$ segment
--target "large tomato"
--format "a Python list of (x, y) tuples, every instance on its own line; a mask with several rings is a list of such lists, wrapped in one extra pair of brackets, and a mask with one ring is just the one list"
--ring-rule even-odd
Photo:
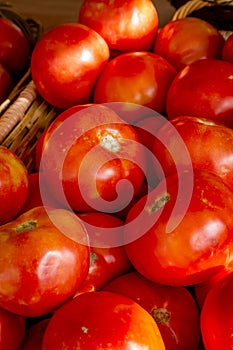
[(201, 311), (200, 323), (202, 336), (204, 345), (206, 350), (233, 349), (233, 339), (232, 335), (233, 321), (233, 300), (232, 296), (233, 292), (233, 272), (220, 280), (217, 283), (209, 292), (206, 297), (204, 304)]
[(32, 53), (31, 62), (31, 69), (32, 77), (38, 91), (44, 99), (53, 105), (60, 108), (65, 109), (77, 104), (89, 102), (92, 95), (93, 87), (98, 76), (109, 58), (109, 48), (105, 41), (98, 33), (84, 25), (77, 23), (64, 23), (56, 26), (45, 33), (37, 43)]
[(11, 20), (4, 17), (0, 17), (0, 61), (10, 74), (17, 74), (22, 72), (26, 68), (29, 63), (30, 53), (30, 44), (28, 39), (25, 35), (21, 28), (17, 25)]
[(89, 258), (88, 235), (83, 225), (77, 216), (66, 210), (58, 209), (47, 211), (42, 207), (37, 207), (23, 214), (16, 219), (0, 227), (0, 274), (1, 278), (0, 297), (0, 306), (12, 312), (26, 316), (39, 316), (50, 312), (64, 302), (74, 294), (86, 276), (89, 268)]
[[(162, 169), (166, 175), (175, 171), (177, 164), (185, 166), (185, 159), (181, 156), (184, 152), (184, 147), (186, 147), (191, 159), (193, 166), (197, 168), (210, 171), (220, 176), (229, 187), (233, 190), (233, 160), (232, 156), (233, 144), (233, 130), (225, 125), (206, 118), (193, 117), (189, 116), (179, 116), (172, 119), (163, 126), (159, 130), (154, 138), (153, 149), (153, 153)], [(184, 142), (184, 145), (177, 142), (177, 137), (181, 137)], [(163, 145), (160, 140), (165, 139), (167, 144)], [(156, 172), (158, 175), (161, 173), (157, 166)]]
[(44, 184), (50, 188), (51, 192), (61, 203), (66, 204), (74, 210), (81, 212), (97, 210), (111, 212), (118, 211), (125, 207), (139, 191), (144, 179), (144, 155), (136, 132), (133, 127), (125, 122), (112, 110), (110, 105), (88, 105), (83, 108), (77, 106), (63, 112), (50, 126), (44, 140), (44, 150), (41, 165), (42, 169), (41, 176), (41, 190)]
[(153, 51), (167, 59), (177, 70), (181, 70), (188, 64), (200, 59), (210, 58), (219, 59), (221, 58), (221, 52), (225, 41), (223, 37), (217, 29), (209, 23), (198, 18), (190, 17), (184, 17), (167, 23), (162, 27), (157, 36), (154, 44)]
[[(98, 291), (107, 283), (114, 278), (126, 272), (132, 267), (123, 246), (123, 232), (124, 222), (120, 219), (112, 215), (100, 212), (90, 212), (78, 215), (85, 225), (90, 241), (90, 265), (88, 275), (78, 289), (75, 295), (90, 291)], [(113, 234), (118, 236), (119, 246), (111, 246), (111, 237)], [(108, 244), (105, 243), (108, 239)]]
[(78, 21), (97, 31), (106, 41), (112, 53), (121, 52), (143, 50), (147, 51), (151, 48), (158, 30), (158, 14), (155, 6), (151, 0), (133, 0), (129, 1), (121, 0), (112, 1), (108, 0), (97, 1), (93, 0), (84, 0), (79, 11)]
[(200, 339), (199, 320), (199, 312), (195, 300), (189, 291), (183, 287), (174, 287), (158, 284), (145, 278), (137, 272), (132, 271), (114, 279), (105, 286), (102, 290), (118, 293), (126, 296), (137, 302), (152, 315), (161, 333), (165, 346), (166, 350), (197, 350)]
[(99, 349), (132, 350), (136, 349), (141, 350), (146, 349), (161, 350), (165, 350), (164, 344), (158, 328), (151, 315), (137, 303), (127, 297), (115, 293), (104, 291), (83, 293), (60, 307), (52, 317), (45, 331), (43, 342), (42, 350), (49, 350), (54, 349), (58, 350), (67, 349), (90, 349), (95, 350)]
[(1, 308), (0, 309), (0, 349), (3, 350), (5, 349), (10, 350), (18, 350), (24, 338), (25, 334), (25, 318), (22, 316), (14, 314), (8, 311)]
[(232, 234), (233, 226), (232, 207), (233, 203), (233, 193), (218, 176), (206, 171), (194, 169), (192, 179), (190, 171), (170, 175), (163, 179), (146, 197), (142, 197), (133, 207), (128, 214), (125, 227), (125, 248), (129, 258), (136, 269), (144, 276), (156, 282), (169, 285), (185, 286), (199, 283), (206, 280), (223, 267), (231, 262), (233, 238)]
[(25, 166), (21, 160), (16, 156), (14, 152), (0, 145), (0, 225), (4, 224), (12, 219), (19, 213), (23, 206), (27, 198), (29, 189), (28, 172)]
[(170, 87), (167, 96), (166, 107), (169, 120), (175, 116), (186, 115), (209, 118), (227, 125), (233, 128), (233, 120), (232, 116), (233, 110), (233, 97), (232, 93), (233, 89), (233, 64), (219, 59), (207, 59), (209, 58), (200, 60), (194, 62), (184, 68), (177, 74)]
[(109, 61), (102, 71), (98, 79), (94, 89), (94, 103), (117, 102), (126, 102), (146, 106), (162, 114), (165, 112), (166, 100), (168, 89), (176, 74), (176, 70), (169, 62), (159, 55), (149, 52), (129, 52), (118, 56)]

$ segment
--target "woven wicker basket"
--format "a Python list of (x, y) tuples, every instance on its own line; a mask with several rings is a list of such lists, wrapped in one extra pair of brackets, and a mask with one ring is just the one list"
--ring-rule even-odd
[[(34, 162), (34, 154), (36, 142), (44, 130), (51, 122), (54, 119), (58, 112), (57, 110), (48, 104), (38, 95), (30, 74), (30, 68), (28, 67), (14, 82), (13, 88), (10, 94), (4, 102), (0, 106), (0, 144), (10, 149), (19, 156), (26, 166), (29, 172), (33, 171), (35, 165)], [(32, 50), (34, 46), (43, 33), (43, 29), (41, 24), (30, 18), (25, 18), (13, 9), (9, 3), (0, 3), (0, 17), (8, 18), (14, 21), (22, 30), (28, 39)]]
[[(190, 0), (184, 4), (184, 5), (177, 9), (173, 16), (172, 20), (174, 20), (190, 16), (197, 17), (205, 20), (212, 24), (220, 30), (220, 31), (226, 40), (233, 32), (232, 30), (233, 24), (233, 1), (229, 0)], [(212, 15), (215, 14), (216, 18)]]

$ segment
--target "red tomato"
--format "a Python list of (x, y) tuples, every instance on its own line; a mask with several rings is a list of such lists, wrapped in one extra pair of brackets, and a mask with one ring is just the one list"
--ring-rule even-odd
[(114, 53), (129, 51), (147, 51), (152, 47), (158, 28), (158, 13), (152, 1), (148, 0), (133, 0), (129, 1), (121, 0), (112, 1), (108, 0), (97, 1), (89, 0), (84, 0), (81, 6), (78, 18), (79, 22), (97, 31), (106, 41), (110, 49)]
[(195, 300), (187, 289), (183, 287), (173, 287), (157, 284), (145, 278), (135, 271), (128, 273), (114, 279), (105, 286), (103, 290), (118, 293), (126, 296), (137, 302), (150, 313), (156, 322), (162, 336), (166, 350), (197, 350), (200, 339), (199, 320), (199, 312)]
[[(210, 171), (221, 177), (226, 184), (233, 190), (233, 159), (232, 155), (233, 143), (233, 130), (225, 125), (206, 118), (202, 118), (186, 116), (179, 116), (172, 119), (162, 127), (160, 129), (157, 133), (154, 139), (153, 149), (153, 153), (165, 174), (168, 174), (174, 172), (179, 162), (179, 166), (185, 166), (186, 161), (184, 157), (181, 157), (185, 150), (189, 153), (193, 166), (193, 167)], [(177, 142), (177, 137), (182, 138), (184, 144)], [(166, 144), (162, 145), (160, 140), (166, 139)], [(155, 171), (159, 175), (161, 172), (159, 168)]]
[(149, 52), (132, 52), (122, 54), (109, 61), (102, 71), (98, 79), (94, 89), (94, 103), (115, 102), (122, 102), (138, 104), (148, 107), (162, 114), (165, 112), (166, 97), (169, 88), (176, 74), (176, 70), (167, 60), (156, 54)]
[(61, 208), (61, 204), (55, 201), (55, 200), (51, 194), (47, 192), (47, 197), (42, 200), (41, 196), (39, 176), (40, 177), (39, 171), (35, 173), (31, 173), (28, 175), (29, 185), (29, 192), (26, 201), (23, 206), (19, 214), (25, 213), (29, 210), (39, 206), (43, 206), (45, 202), (47, 207), (56, 208)]
[(233, 109), (233, 98), (232, 94), (233, 88), (233, 64), (222, 60), (212, 59), (203, 59), (198, 61), (194, 62), (187, 66), (177, 74), (170, 87), (167, 96), (167, 100), (166, 104), (167, 108), (167, 112), (169, 119), (177, 116), (184, 115), (209, 118), (227, 125), (233, 128), (233, 121), (232, 117)]
[(18, 350), (23, 340), (25, 333), (25, 318), (21, 316), (11, 313), (8, 311), (1, 308), (0, 309), (0, 349), (3, 350), (7, 349), (8, 350)]
[[(98, 212), (91, 212), (78, 215), (84, 223), (90, 239), (90, 265), (88, 274), (84, 281), (78, 289), (76, 295), (80, 294), (84, 292), (100, 290), (105, 284), (114, 278), (126, 272), (131, 268), (131, 264), (123, 247), (123, 228), (124, 222), (121, 220), (109, 214)], [(112, 247), (111, 244), (106, 246), (106, 235), (110, 236), (113, 234), (118, 236), (119, 246)]]
[(201, 330), (204, 345), (206, 350), (233, 349), (233, 339), (232, 335), (233, 321), (233, 273), (231, 273), (223, 278), (211, 289), (206, 298), (203, 307), (202, 307), (200, 320)]
[(233, 32), (226, 40), (223, 46), (222, 53), (222, 59), (231, 63), (233, 63)]
[(77, 23), (65, 23), (55, 27), (46, 32), (36, 44), (32, 53), (31, 62), (31, 69), (32, 77), (38, 91), (46, 101), (59, 108), (66, 109), (76, 104), (89, 102), (92, 95), (93, 87), (98, 76), (109, 59), (109, 49), (105, 41), (98, 33), (84, 25)]
[(4, 224), (12, 219), (19, 213), (23, 206), (27, 198), (29, 189), (28, 188), (28, 174), (27, 170), (25, 166), (19, 158), (13, 152), (2, 146), (0, 146), (0, 225)]
[(140, 350), (146, 349), (161, 350), (165, 350), (161, 335), (151, 315), (137, 303), (126, 297), (115, 293), (100, 291), (98, 292), (91, 292), (82, 294), (61, 306), (52, 317), (46, 329), (43, 341), (43, 350), (49, 350), (53, 349), (60, 350), (65, 348), (70, 349), (78, 348), (95, 350), (100, 349), (129, 350), (137, 349)]
[(210, 58), (217, 59), (221, 59), (221, 52), (225, 41), (223, 37), (217, 29), (209, 23), (201, 19), (192, 17), (185, 17), (166, 23), (161, 29), (156, 37), (153, 49), (154, 52), (162, 56), (166, 59), (179, 71), (189, 64), (200, 59)]
[(219, 177), (209, 172), (194, 169), (192, 178), (191, 171), (177, 174), (171, 174), (161, 181), (157, 187), (149, 193), (147, 197), (141, 198), (130, 211), (126, 219), (125, 232), (126, 251), (129, 258), (136, 270), (149, 279), (162, 284), (178, 286), (184, 286), (196, 284), (206, 280), (226, 266), (231, 263), (231, 254), (233, 239), (232, 233), (233, 227), (232, 207), (233, 203), (233, 193)]
[(29, 41), (20, 27), (11, 20), (7, 18), (0, 17), (0, 61), (10, 74), (17, 74), (22, 72), (26, 68), (29, 63), (30, 53), (30, 45)]
[(44, 318), (36, 323), (26, 330), (25, 336), (22, 344), (20, 348), (20, 350), (42, 350), (42, 344), (45, 331), (48, 324), (50, 320), (50, 318)]
[(0, 64), (0, 103), (4, 102), (4, 101), (8, 96), (12, 87), (12, 79), (10, 75), (6, 69), (5, 69), (1, 63)]
[[(44, 182), (59, 201), (74, 210), (79, 212), (94, 211), (106, 211), (110, 213), (118, 211), (125, 207), (140, 190), (144, 177), (143, 171), (144, 161), (144, 154), (138, 139), (137, 134), (133, 127), (125, 122), (109, 107), (105, 105), (93, 105), (87, 108), (74, 107), (60, 115), (49, 127), (45, 139), (45, 148), (43, 153), (41, 177)], [(66, 118), (60, 123), (64, 115)]]
[(0, 271), (1, 277), (0, 300), (0, 306), (12, 312), (26, 316), (40, 316), (48, 313), (52, 311), (74, 294), (86, 276), (89, 268), (89, 248), (87, 245), (88, 237), (85, 229), (80, 220), (78, 220), (77, 216), (68, 211), (60, 209), (49, 210), (47, 213), (43, 207), (38, 207), (23, 214), (15, 220), (8, 223), (0, 227)]

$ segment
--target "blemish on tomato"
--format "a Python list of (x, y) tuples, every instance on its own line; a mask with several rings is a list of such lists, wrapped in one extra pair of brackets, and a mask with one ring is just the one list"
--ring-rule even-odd
[(106, 149), (114, 153), (119, 151), (120, 149), (120, 144), (116, 138), (113, 135), (109, 134), (104, 134), (100, 139), (100, 145)]
[(36, 228), (37, 226), (37, 221), (28, 221), (16, 227), (16, 232), (21, 233), (19, 232), (23, 232)]
[(151, 214), (152, 214), (160, 209), (165, 206), (165, 205), (171, 198), (170, 194), (168, 193), (164, 193), (163, 195), (155, 199), (154, 203), (150, 206), (147, 209), (148, 213)]
[(84, 326), (81, 327), (82, 332), (87, 334), (88, 332), (88, 328)]

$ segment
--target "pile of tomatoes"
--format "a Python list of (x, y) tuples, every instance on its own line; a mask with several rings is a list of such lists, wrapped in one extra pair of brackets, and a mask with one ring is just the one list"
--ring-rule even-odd
[(38, 140), (35, 152), (35, 171), (29, 174), (23, 162), (12, 152), (0, 146), (1, 179), (0, 184), (0, 349), (17, 350), (88, 349), (212, 350), (232, 348), (233, 231), (233, 34), (226, 38), (210, 24), (197, 18), (189, 17), (169, 22), (160, 29), (157, 9), (150, 0), (114, 1), (101, 1), (85, 0), (82, 5), (76, 23), (67, 23), (54, 27), (42, 36), (33, 49), (30, 62), (32, 78), (41, 97), (60, 112)]

